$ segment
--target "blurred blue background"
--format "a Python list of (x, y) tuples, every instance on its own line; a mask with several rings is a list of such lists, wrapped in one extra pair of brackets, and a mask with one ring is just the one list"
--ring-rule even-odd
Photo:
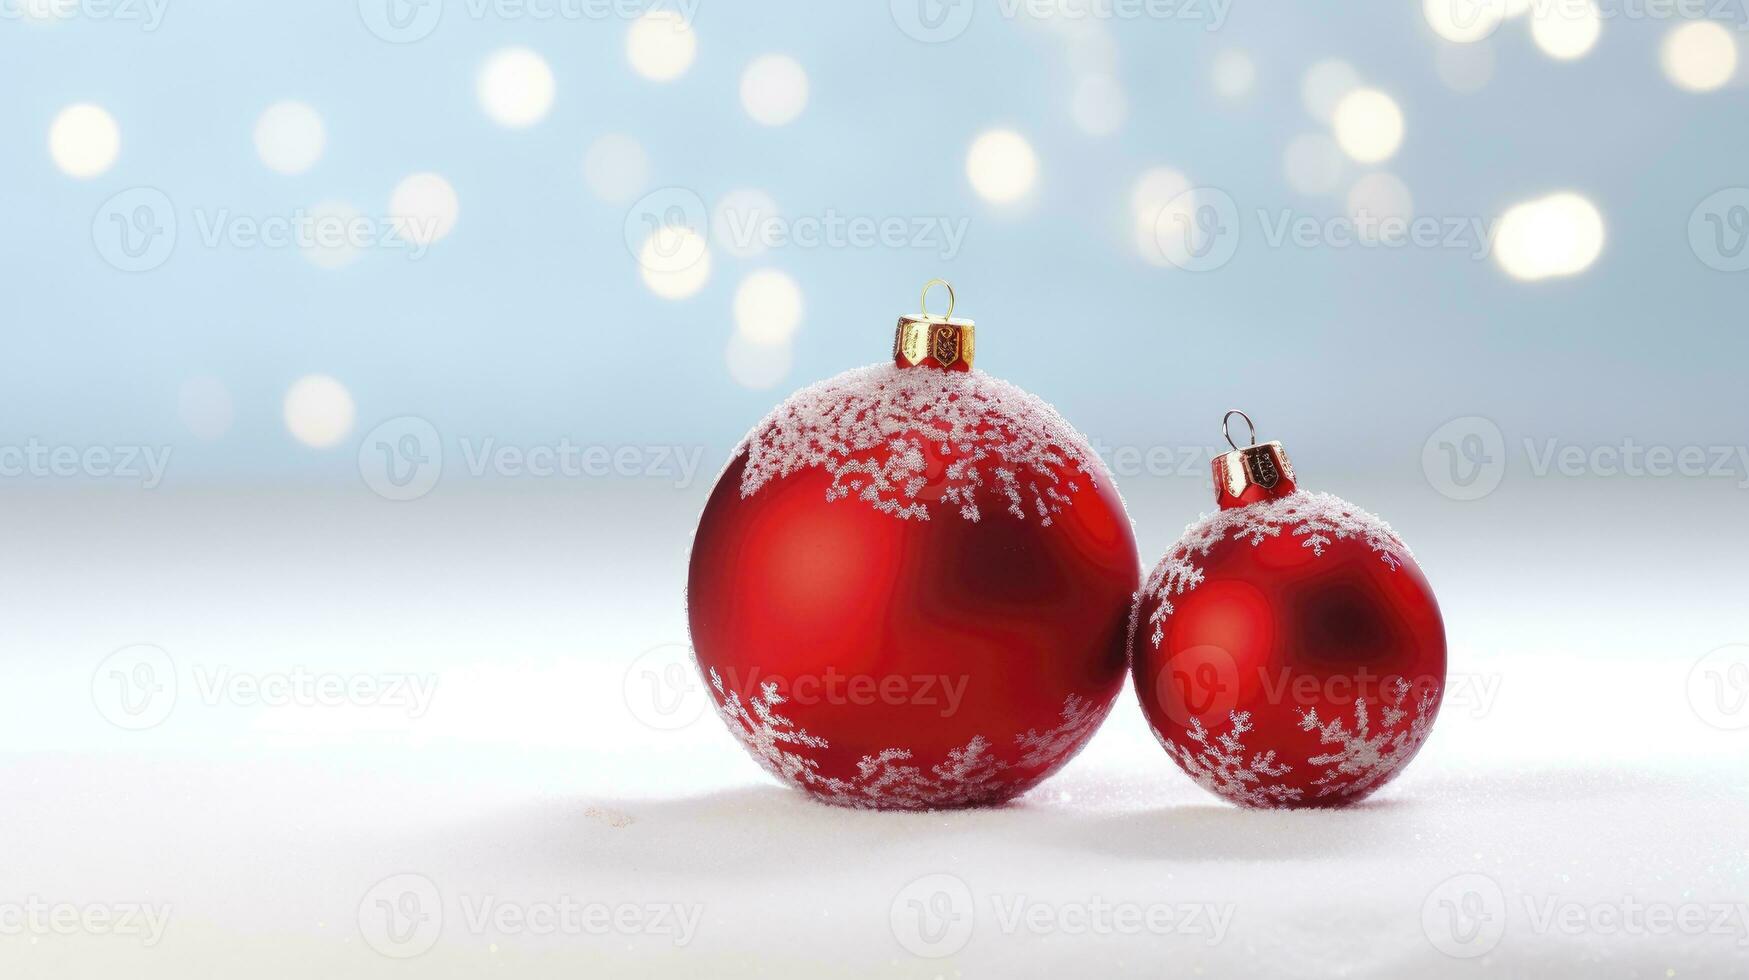
[[(886, 355), (894, 315), (913, 309), (921, 282), (944, 275), (981, 328), (980, 365), (1050, 399), (1076, 424), (1108, 445), (1214, 446), (1221, 411), (1241, 404), (1275, 437), (1328, 466), (1417, 477), (1423, 442), (1448, 419), (1482, 416), (1517, 443), (1741, 443), (1744, 276), (1711, 266), (1689, 241), (1697, 204), (1748, 179), (1743, 70), (1718, 81), (1711, 33), (1670, 55), (1681, 22), (1606, 4), (1582, 54), (1561, 59), (1561, 30), (1539, 46), (1532, 11), (1508, 18), (1471, 44), (1441, 39), (1434, 7), (1412, 2), (1323, 5), (1180, 3), (899, 2), (652, 5), (685, 26), (642, 45), (661, 80), (638, 70), (637, 6), (574, 2), (261, 4), (137, 0), (119, 7), (13, 0), (0, 27), (0, 115), (7, 356), (0, 360), (0, 442), (175, 446), (166, 483), (358, 479), (357, 442), (381, 420), (416, 415), (452, 438), (706, 446), (707, 471), (786, 390)], [(838, 215), (964, 230), (959, 248), (784, 244), (747, 257), (722, 248), (712, 227), (708, 280), (680, 299), (647, 287), (626, 229), (646, 222), (638, 198), (675, 187), (713, 208), (732, 190), (763, 191), (785, 221)], [(1602, 246), (1576, 274), (1524, 282), (1474, 247), (1273, 245), (1268, 228), (1284, 217), (1341, 222), (1366, 186), (1419, 221), (1495, 224), (1514, 205), (1572, 191), (1596, 208)], [(384, 229), (396, 186), (411, 174), (436, 174), (455, 194), (454, 228), (420, 257), (374, 242), (331, 268), (298, 249), (206, 241), (215, 221), (266, 221), (337, 201)], [(1166, 201), (1137, 190), (1160, 169), (1227, 198), (1239, 220), (1234, 252), (1219, 268), (1191, 272), (1149, 253), (1146, 232)], [(174, 250), (148, 271), (120, 271), (105, 259), (113, 196), (140, 187), (160, 190), (175, 210)], [(1385, 160), (1357, 162), (1314, 106), (1321, 62), (1327, 90), (1376, 89), (1401, 110), (1402, 138)], [(804, 305), (787, 341), (740, 347), (742, 381), (729, 368), (737, 292), (751, 274), (778, 270)], [(113, 158), (83, 178), (59, 166), (49, 142), (59, 113), (81, 103), (101, 108), (120, 136)], [(782, 126), (754, 121), (742, 92), (744, 71), (763, 55), (786, 55), (805, 75), (805, 106)], [(1037, 165), (1014, 201), (990, 200), (967, 174), (974, 141), (996, 129), (1019, 135)], [(328, 401), (287, 407), (288, 391), (309, 374), (335, 378), (354, 407), (343, 438), (322, 449), (293, 437), (286, 412), (325, 413)], [(551, 71), (551, 105), (513, 77), (497, 96), (534, 119), (507, 127), (483, 108), (483, 72), (504, 49), (526, 49)], [(320, 119), (319, 153), (293, 124), (279, 135), (305, 170), (276, 173), (256, 145), (265, 112), (291, 99)], [(585, 155), (611, 133), (605, 168), (609, 200), (585, 180)], [(794, 112), (796, 78), (777, 71), (762, 104)], [(1571, 251), (1556, 227), (1528, 247)], [(1685, 89), (1671, 72), (1697, 74), (1711, 91)], [(1714, 223), (1735, 235), (1728, 195)]]

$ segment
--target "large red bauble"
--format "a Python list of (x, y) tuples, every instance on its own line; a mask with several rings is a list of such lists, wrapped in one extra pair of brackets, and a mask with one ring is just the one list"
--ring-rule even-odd
[(1224, 500), (1228, 507), (1193, 525), (1154, 571), (1138, 596), (1131, 641), (1134, 684), (1154, 733), (1169, 755), (1203, 787), (1236, 804), (1272, 808), (1338, 806), (1364, 798), (1397, 774), (1421, 748), (1437, 713), (1447, 673), (1443, 622), (1433, 592), (1406, 547), (1386, 523), (1334, 496), (1296, 491), (1284, 480), (1284, 496), (1252, 495), (1256, 501)]
[(997, 804), (1028, 790), (1079, 751), (1109, 710), (1123, 680), (1128, 609), (1141, 573), (1131, 528), (1110, 478), (1083, 439), (1046, 403), (980, 371), (882, 365), (847, 372), (792, 396), (747, 436), (710, 495), (693, 544), (687, 605), (695, 655), (720, 715), (758, 761), (777, 777), (825, 802), (867, 808), (928, 809)]

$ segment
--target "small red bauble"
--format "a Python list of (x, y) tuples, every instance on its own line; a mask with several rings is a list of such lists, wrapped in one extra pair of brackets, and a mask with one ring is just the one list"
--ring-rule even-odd
[(1104, 718), (1123, 681), (1128, 610), (1140, 573), (1131, 527), (1111, 480), (1086, 442), (1046, 403), (972, 367), (971, 322), (924, 315), (901, 319), (892, 363), (854, 370), (798, 392), (758, 425), (739, 447), (709, 498), (692, 548), (687, 606), (695, 655), (720, 716), (767, 771), (822, 801), (865, 808), (928, 809), (998, 804), (1028, 790), (1076, 754)]
[(1131, 628), (1132, 670), (1136, 691), (1156, 737), (1174, 761), (1206, 789), (1238, 805), (1271, 808), (1338, 806), (1362, 799), (1397, 775), (1423, 745), (1437, 713), (1446, 678), (1445, 630), (1434, 595), (1406, 546), (1385, 522), (1332, 495), (1299, 491), (1282, 446), (1273, 442), (1225, 453), (1213, 462), (1219, 511), (1193, 525), (1153, 572), (1139, 594)]

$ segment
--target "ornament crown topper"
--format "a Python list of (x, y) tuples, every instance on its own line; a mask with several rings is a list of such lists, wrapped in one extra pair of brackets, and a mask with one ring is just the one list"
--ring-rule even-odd
[[(956, 296), (950, 283), (943, 279), (934, 279), (923, 285), (919, 313), (901, 315), (896, 330), (893, 353), (895, 364), (901, 368), (925, 367), (964, 372), (972, 370), (975, 352), (974, 321), (967, 319), (953, 319)], [(944, 314), (938, 315), (928, 312), (929, 293), (937, 285), (944, 287), (948, 294), (948, 307)]]
[[(1288, 496), (1296, 490), (1295, 472), (1283, 446), (1278, 440), (1257, 444), (1255, 425), (1246, 413), (1238, 409), (1231, 409), (1223, 416), (1222, 431), (1233, 451), (1216, 456), (1212, 462), (1213, 478), (1217, 503), (1224, 510)], [(1235, 443), (1229, 430), (1229, 422), (1235, 414), (1245, 421), (1250, 433), (1249, 444), (1242, 448)]]

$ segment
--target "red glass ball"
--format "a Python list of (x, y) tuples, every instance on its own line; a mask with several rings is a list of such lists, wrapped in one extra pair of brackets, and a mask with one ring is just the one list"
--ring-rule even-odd
[(1095, 731), (1122, 685), (1128, 612), (1140, 571), (1130, 524), (1111, 480), (1084, 441), (1046, 403), (986, 374), (881, 365), (847, 373), (796, 394), (753, 430), (718, 481), (699, 523), (689, 570), (688, 609), (695, 656), (720, 715), (758, 761), (782, 780), (828, 803), (870, 808), (929, 809), (996, 804), (1026, 791), (1071, 758)]
[(1447, 674), (1444, 626), (1434, 595), (1408, 550), (1387, 524), (1330, 494), (1299, 493), (1221, 511), (1192, 526), (1151, 575), (1138, 597), (1131, 639), (1133, 681), (1152, 730), (1169, 755), (1203, 787), (1232, 802), (1253, 807), (1334, 807), (1362, 799), (1393, 778), (1420, 749), (1437, 714)]

